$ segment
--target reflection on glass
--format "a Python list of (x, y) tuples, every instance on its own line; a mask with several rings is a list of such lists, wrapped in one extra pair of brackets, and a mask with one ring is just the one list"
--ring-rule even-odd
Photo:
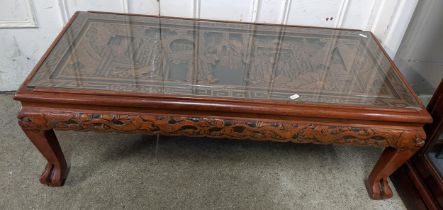
[[(255, 99), (284, 100), (295, 102), (313, 102), (376, 106), (420, 108), (415, 99), (398, 76), (370, 33), (359, 31), (230, 23), (119, 15), (82, 12), (73, 23), (52, 51), (29, 84), (28, 87), (49, 87), (136, 92), (155, 94), (193, 95), (204, 96)], [(292, 94), (301, 95), (296, 101), (289, 99)]]
[(443, 132), (438, 139), (435, 144), (430, 150), (431, 151), (427, 153), (429, 159), (433, 164), (438, 171), (441, 176), (443, 177)]

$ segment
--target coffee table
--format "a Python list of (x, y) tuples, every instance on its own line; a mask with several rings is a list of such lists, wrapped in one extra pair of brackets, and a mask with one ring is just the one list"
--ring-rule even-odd
[(366, 31), (200, 20), (98, 12), (76, 12), (17, 92), (15, 98), (22, 103), (22, 108), (18, 115), (19, 123), (28, 137), (48, 162), (40, 179), (41, 183), (51, 186), (61, 186), (67, 175), (67, 164), (53, 130), (68, 130), (110, 132), (137, 132), (153, 134), (256, 140), (301, 143), (366, 145), (386, 148), (369, 176), (367, 183), (370, 196), (376, 200), (393, 196), (387, 178), (424, 144), (425, 136), (422, 126), (433, 120), (397, 68), (371, 33)]

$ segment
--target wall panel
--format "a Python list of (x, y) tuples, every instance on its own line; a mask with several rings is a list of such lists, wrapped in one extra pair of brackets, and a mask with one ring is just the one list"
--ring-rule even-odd
[(190, 18), (194, 17), (194, 9), (196, 3), (197, 5), (197, 0), (179, 0), (181, 1), (173, 0), (160, 0), (160, 14), (164, 16), (168, 16), (183, 17)]
[(363, 1), (359, 0), (350, 0), (345, 14), (341, 25), (343, 28), (364, 29), (365, 29), (368, 23), (371, 13), (371, 9), (374, 5), (374, 2), (380, 0), (367, 0)]
[(128, 8), (130, 13), (146, 14), (151, 15), (158, 15), (159, 13), (159, 2), (156, 0), (127, 0)]
[(0, 5), (0, 28), (28, 27), (37, 27), (37, 25), (34, 6), (32, 0), (1, 0)]
[(288, 19), (286, 24), (303, 25), (315, 26), (326, 27), (335, 27), (336, 22), (341, 8), (342, 2), (341, 0), (292, 0), (290, 7)]
[(382, 43), (382, 44), (390, 56), (394, 57), (400, 45), (402, 39), (405, 33), (411, 19), (416, 6), (419, 0), (384, 0), (376, 5), (378, 9), (373, 11), (375, 15), (368, 20), (371, 22), (370, 26), (367, 30), (371, 30)]
[(62, 0), (66, 2), (67, 3), (66, 4), (69, 14), (71, 15), (75, 13), (75, 11), (82, 11), (95, 10), (99, 11), (118, 12), (127, 12), (128, 10), (127, 0), (96, 0), (92, 1), (86, 0)]
[(3, 50), (0, 50), (0, 91), (5, 91), (16, 90), (46, 50), (62, 27), (60, 19), (58, 3), (56, 0), (34, 0), (33, 2), (35, 7), (34, 11), (38, 22), (38, 27), (28, 28), (29, 27), (19, 28), (0, 29), (0, 48)]
[(222, 0), (224, 1), (216, 0), (201, 0), (200, 5), (200, 18), (207, 19), (225, 20), (238, 21), (243, 21), (250, 22), (254, 20), (253, 17), (254, 3), (255, 5), (257, 0), (244, 0), (240, 1), (236, 0)]
[(256, 22), (271, 23), (282, 23), (283, 19), (284, 19), (285, 9), (286, 5), (288, 4), (290, 0), (262, 0), (259, 2), (257, 15)]

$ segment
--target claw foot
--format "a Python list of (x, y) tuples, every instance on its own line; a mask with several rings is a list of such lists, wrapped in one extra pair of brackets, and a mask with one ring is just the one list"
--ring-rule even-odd
[(40, 182), (45, 185), (53, 187), (61, 186), (63, 185), (67, 175), (66, 168), (65, 166), (62, 167), (54, 165), (55, 164), (48, 163), (45, 168), (40, 178)]
[[(387, 178), (382, 178), (382, 179), (375, 181), (369, 181), (369, 183), (367, 183), (367, 187), (368, 191), (370, 197), (375, 200), (379, 200), (391, 198), (393, 197), (393, 193), (389, 185)], [(372, 185), (370, 184), (373, 183)]]

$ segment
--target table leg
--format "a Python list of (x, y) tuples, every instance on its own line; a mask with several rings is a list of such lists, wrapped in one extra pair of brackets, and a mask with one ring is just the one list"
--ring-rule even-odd
[(417, 149), (399, 149), (388, 147), (383, 152), (369, 176), (368, 181), (368, 191), (371, 198), (379, 200), (381, 199), (392, 198), (393, 194), (388, 182), (388, 177), (411, 157), (417, 152)]
[(42, 155), (46, 158), (48, 162), (40, 178), (40, 183), (50, 186), (62, 186), (67, 175), (67, 164), (62, 151), (55, 134), (52, 129), (48, 130), (35, 130), (23, 129), (27, 136), (38, 149)]

